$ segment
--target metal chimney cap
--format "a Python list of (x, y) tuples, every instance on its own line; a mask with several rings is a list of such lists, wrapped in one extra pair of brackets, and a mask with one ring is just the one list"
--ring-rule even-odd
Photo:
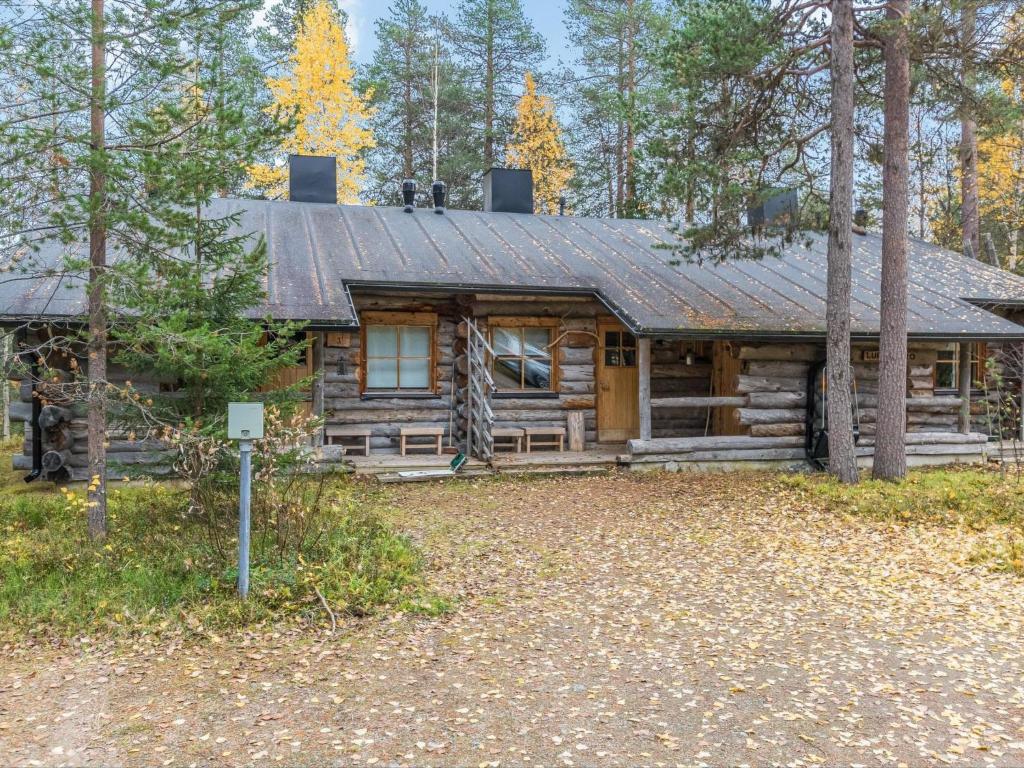
[(440, 180), (434, 180), (432, 184), (431, 189), (435, 213), (439, 214), (443, 214), (445, 210), (446, 184)]
[(402, 183), (402, 193), (404, 205), (404, 211), (411, 214), (415, 208), (415, 197), (417, 186), (415, 179), (405, 179)]

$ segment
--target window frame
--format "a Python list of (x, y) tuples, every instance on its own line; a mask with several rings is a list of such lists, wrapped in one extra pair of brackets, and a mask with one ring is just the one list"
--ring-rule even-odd
[[(602, 368), (628, 369), (639, 368), (639, 339), (631, 330), (624, 328), (614, 331), (605, 329), (603, 337), (599, 339), (598, 352), (602, 357), (601, 364)], [(611, 365), (608, 361), (608, 354), (609, 350), (618, 350), (620, 362)], [(606, 345), (608, 333), (616, 333), (619, 342), (613, 346)], [(625, 362), (627, 349), (632, 352), (633, 358), (632, 365)], [(632, 345), (623, 344), (623, 336), (631, 336), (633, 341)]]
[[(436, 346), (437, 336), (437, 314), (429, 312), (361, 312), (359, 367), (360, 367), (359, 386), (360, 396), (364, 398), (385, 397), (413, 397), (436, 396), (438, 383), (436, 369), (438, 355)], [(398, 332), (396, 356), (376, 359), (396, 359), (396, 376), (399, 386), (374, 388), (368, 385), (368, 360), (367, 330), (371, 327), (397, 327)], [(401, 351), (401, 328), (427, 328), (429, 336), (428, 345), (428, 383), (426, 387), (400, 387), (400, 362), (403, 358)], [(424, 359), (419, 357), (409, 359)]]
[[(952, 350), (944, 349), (938, 349), (936, 362), (933, 368), (933, 392), (952, 393), (959, 392), (959, 346), (954, 346)], [(979, 391), (978, 383), (984, 381), (985, 373), (985, 366), (988, 356), (987, 344), (983, 342), (973, 342), (971, 352), (971, 364), (972, 368), (971, 391)], [(938, 385), (938, 368), (939, 364), (952, 366), (954, 385), (949, 387)], [(952, 360), (942, 360), (938, 358), (944, 353), (952, 353)]]
[[(488, 318), (487, 340), (494, 355), (488, 355), (488, 365), (493, 378), (495, 358), (516, 357), (512, 355), (496, 355), (494, 339), (494, 329), (499, 328), (520, 330), (521, 338), (524, 331), (529, 328), (543, 328), (549, 331), (548, 359), (550, 363), (549, 385), (547, 389), (529, 388), (511, 388), (495, 386), (495, 397), (558, 397), (560, 389), (559, 361), (561, 342), (558, 335), (560, 324), (559, 318), (520, 316), (493, 316)], [(536, 359), (536, 357), (523, 354), (518, 359)], [(525, 339), (523, 345), (525, 351)]]

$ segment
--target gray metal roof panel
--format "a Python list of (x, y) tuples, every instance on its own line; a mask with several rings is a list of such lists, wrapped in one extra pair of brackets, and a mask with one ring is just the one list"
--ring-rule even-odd
[[(239, 215), (239, 231), (266, 238), (270, 264), (266, 305), (251, 313), (336, 326), (356, 324), (348, 289), (358, 285), (435, 286), (465, 290), (584, 291), (596, 294), (638, 331), (670, 333), (746, 333), (813, 336), (824, 333), (827, 238), (813, 233), (785, 247), (782, 256), (714, 265), (681, 263), (662, 246), (675, 238), (660, 221), (616, 220), (449, 210), (440, 216), (425, 208), (408, 215), (403, 209), (226, 199), (211, 202), (210, 216)], [(1024, 279), (920, 241), (911, 241), (909, 252), (908, 330), (916, 336), (995, 338), (1024, 336), (1023, 328), (969, 302), (1024, 302)], [(0, 277), (0, 318), (78, 317), (84, 310), (81, 276), (55, 274), (39, 279), (15, 269)], [(851, 318), (854, 334), (877, 335), (881, 246), (878, 235), (855, 236)], [(64, 248), (50, 243), (24, 260), (57, 269), (62, 262)]]

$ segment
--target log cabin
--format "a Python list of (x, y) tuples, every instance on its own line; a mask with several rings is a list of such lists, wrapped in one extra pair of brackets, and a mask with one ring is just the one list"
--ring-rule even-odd
[[(827, 236), (810, 232), (785, 245), (778, 257), (698, 264), (679, 259), (669, 247), (677, 238), (662, 221), (533, 215), (528, 173), (498, 168), (486, 174), (484, 211), (446, 210), (443, 188), (435, 186), (433, 206), (416, 205), (413, 193), (401, 207), (371, 207), (307, 201), (300, 192), (287, 201), (215, 199), (208, 208), (212, 218), (237, 213), (239, 230), (266, 239), (270, 259), (265, 304), (251, 314), (301, 322), (306, 328), (296, 342), (308, 345), (300, 367), (282, 373), (282, 381), (310, 380), (306, 407), (324, 421), (312, 447), (319, 460), (372, 473), (442, 466), (454, 451), (466, 452), (475, 471), (577, 470), (611, 466), (645, 469), (802, 468), (821, 461)], [(981, 423), (987, 351), (1023, 340), (1024, 278), (920, 241), (910, 241), (906, 446), (910, 465), (983, 461), (990, 449), (991, 428)], [(877, 400), (881, 237), (855, 233), (851, 310), (858, 456), (865, 466), (871, 461)], [(42, 414), (28, 379), (12, 415), (27, 422), (24, 453), (14, 457), (14, 467), (54, 478), (81, 478), (85, 471), (84, 421), (79, 404), (59, 404)], [(23, 333), (46, 334), (48, 326), (83, 322), (83, 283), (57, 271), (51, 277), (0, 282), (0, 322)], [(159, 444), (120, 433), (110, 435), (111, 475), (168, 471), (169, 457)], [(168, 386), (135, 371), (135, 387)], [(129, 376), (114, 368), (111, 380)]]

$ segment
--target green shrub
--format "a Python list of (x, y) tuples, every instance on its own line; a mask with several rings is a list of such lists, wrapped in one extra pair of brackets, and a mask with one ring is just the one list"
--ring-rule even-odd
[(278, 520), (255, 508), (249, 601), (240, 601), (234, 592), (237, 576), (237, 496), (223, 483), (214, 496), (218, 513), (216, 525), (190, 509), (188, 489), (154, 483), (111, 491), (109, 502), (110, 536), (100, 545), (86, 538), (83, 495), (70, 490), (61, 495), (41, 484), (26, 492), (23, 485), (0, 489), (0, 633), (151, 632), (183, 628), (202, 633), (253, 622), (291, 621), (319, 625), (330, 620), (324, 602), (336, 616), (371, 614), (386, 607), (435, 614), (447, 607), (423, 584), (423, 556), (410, 540), (393, 530), (378, 502), (362, 497), (355, 485), (342, 479), (311, 478), (287, 485), (289, 514), (301, 512), (317, 522), (301, 539), (285, 535), (295, 521)]

